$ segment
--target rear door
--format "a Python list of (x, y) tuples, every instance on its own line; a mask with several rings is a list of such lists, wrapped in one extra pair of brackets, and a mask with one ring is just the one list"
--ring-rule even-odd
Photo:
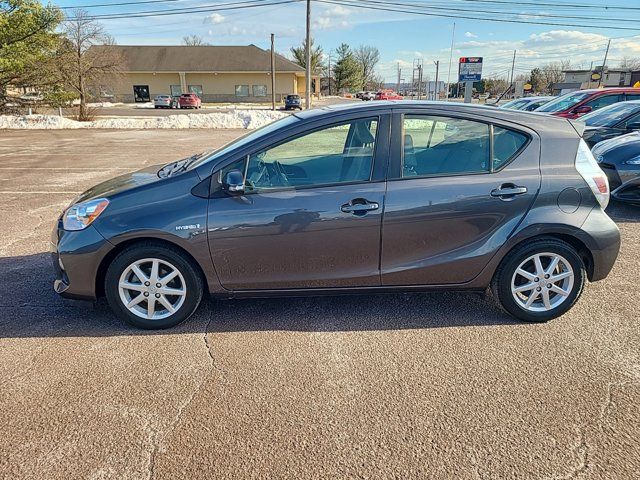
[(482, 269), (523, 217), (536, 196), (540, 186), (539, 156), (540, 148), (539, 137), (532, 131), (471, 115), (457, 116), (435, 110), (431, 112), (406, 110), (393, 115), (391, 165), (385, 207), (381, 269), (383, 285), (424, 285), (461, 284), (472, 280)]
[(390, 114), (370, 115), (362, 114), (357, 117), (309, 127), (285, 140), (258, 148), (222, 166), (214, 175), (213, 181), (219, 183), (230, 170), (239, 170), (245, 174), (245, 195), (231, 196), (219, 190), (210, 201), (208, 227), (209, 246), (216, 270), (222, 285), (229, 290), (264, 290), (380, 286), (380, 240), (385, 188), (384, 176), (387, 163)]

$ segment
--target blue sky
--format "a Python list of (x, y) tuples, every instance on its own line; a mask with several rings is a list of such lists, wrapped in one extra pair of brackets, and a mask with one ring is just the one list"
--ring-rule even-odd
[[(484, 56), (484, 75), (506, 76), (510, 69), (513, 50), (517, 49), (516, 74), (529, 72), (532, 68), (549, 62), (569, 59), (575, 68), (602, 64), (608, 37), (613, 39), (607, 65), (614, 66), (624, 57), (640, 57), (640, 32), (570, 27), (485, 22), (476, 20), (456, 19), (454, 52), (450, 78), (455, 79), (458, 56)], [(376, 46), (380, 50), (381, 60), (377, 70), (386, 80), (396, 82), (398, 62), (402, 67), (402, 78), (410, 78), (414, 59), (423, 58), (425, 76), (434, 79), (435, 72), (434, 60), (440, 60), (440, 79), (447, 80), (453, 19), (409, 15), (315, 2), (312, 6), (313, 38), (327, 53), (343, 42), (353, 47), (363, 44)], [(120, 45), (179, 45), (184, 35), (197, 34), (213, 45), (243, 45), (252, 43), (268, 49), (270, 33), (275, 33), (277, 51), (287, 55), (291, 46), (299, 45), (304, 37), (305, 3), (294, 3), (260, 8), (173, 16), (103, 20), (104, 26)], [(165, 3), (93, 8), (87, 10), (93, 14), (169, 9), (226, 3), (232, 0), (180, 0)], [(522, 7), (519, 13), (512, 18), (533, 19), (545, 13), (540, 7)], [(54, 3), (59, 6), (118, 3), (124, 0), (101, 0), (95, 3), (84, 0), (60, 0)], [(608, 16), (640, 18), (640, 12), (612, 11)], [(451, 0), (444, 4), (431, 1), (431, 5), (471, 7), (462, 0)], [(576, 14), (571, 8), (553, 8), (552, 13)], [(617, 0), (606, 4), (627, 6), (633, 3)], [(582, 15), (599, 15), (602, 11), (583, 11), (576, 12)], [(496, 7), (479, 5), (487, 10)], [(565, 21), (582, 24), (580, 20)]]

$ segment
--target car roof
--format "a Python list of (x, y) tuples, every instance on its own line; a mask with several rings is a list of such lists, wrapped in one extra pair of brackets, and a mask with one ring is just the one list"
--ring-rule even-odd
[(640, 88), (626, 87), (608, 87), (604, 88), (588, 89), (574, 91), (568, 93), (585, 93), (594, 94), (598, 93), (621, 92), (627, 92), (640, 93)]
[(568, 120), (541, 112), (531, 112), (519, 110), (502, 109), (492, 105), (468, 104), (457, 102), (409, 100), (386, 100), (384, 101), (376, 101), (325, 106), (321, 108), (306, 110), (293, 115), (302, 120), (310, 120), (325, 117), (329, 117), (347, 113), (369, 112), (373, 113), (378, 111), (400, 109), (411, 109), (418, 110), (422, 109), (439, 110), (445, 112), (473, 114), (525, 124), (529, 122), (543, 123), (554, 122), (566, 124)]

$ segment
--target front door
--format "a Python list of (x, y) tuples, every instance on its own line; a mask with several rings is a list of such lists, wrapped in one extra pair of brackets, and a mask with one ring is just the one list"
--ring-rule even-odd
[(383, 285), (423, 285), (462, 284), (477, 276), (520, 221), (535, 198), (540, 185), (539, 158), (539, 140), (535, 132), (525, 132), (471, 118), (455, 118), (437, 114), (427, 115), (397, 114), (394, 118), (394, 139), (397, 139), (392, 162), (398, 167), (388, 185), (385, 207), (381, 271)]
[(380, 232), (385, 190), (384, 175), (377, 175), (374, 166), (386, 161), (388, 128), (380, 128), (382, 117), (377, 117), (359, 118), (304, 132), (291, 139), (251, 153), (228, 164), (214, 174), (213, 181), (220, 183), (231, 170), (239, 170), (245, 177), (245, 194), (231, 196), (220, 189), (210, 201), (208, 231), (211, 253), (216, 271), (223, 286), (230, 290), (283, 289), (380, 286)]

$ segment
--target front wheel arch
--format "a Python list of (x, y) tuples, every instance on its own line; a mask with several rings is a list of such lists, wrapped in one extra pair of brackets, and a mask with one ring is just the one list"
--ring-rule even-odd
[(159, 239), (151, 237), (141, 237), (124, 241), (116, 245), (102, 260), (97, 270), (95, 286), (96, 298), (105, 297), (105, 279), (107, 270), (109, 266), (119, 253), (128, 248), (140, 244), (148, 245), (150, 244), (172, 248), (180, 250), (184, 254), (190, 259), (203, 280), (203, 286), (205, 293), (209, 293), (207, 279), (200, 265), (193, 256), (185, 249), (176, 243), (163, 239)]

